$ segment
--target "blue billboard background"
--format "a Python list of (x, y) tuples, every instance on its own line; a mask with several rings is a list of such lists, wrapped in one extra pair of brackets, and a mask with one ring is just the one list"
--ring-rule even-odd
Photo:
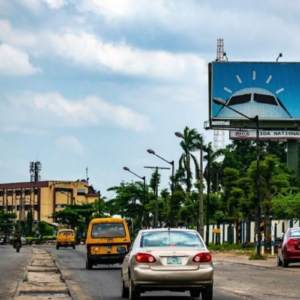
[(211, 115), (212, 119), (219, 120), (224, 119), (229, 120), (244, 119), (241, 115), (237, 114), (227, 107), (224, 107), (213, 102), (214, 98), (222, 99), (227, 105), (236, 110), (251, 118), (258, 115), (260, 120), (287, 120), (300, 119), (300, 63), (292, 63), (234, 62), (212, 62), (211, 97)]

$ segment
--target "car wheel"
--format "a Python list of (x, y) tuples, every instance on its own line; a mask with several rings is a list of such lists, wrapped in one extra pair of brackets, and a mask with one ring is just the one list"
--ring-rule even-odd
[(57, 244), (56, 247), (57, 251), (59, 248), (59, 246)]
[(133, 283), (131, 279), (130, 278), (129, 287), (129, 299), (132, 300), (136, 300), (140, 299), (140, 292), (135, 289)]
[(121, 278), (121, 282), (122, 280), (121, 285), (121, 294), (122, 298), (128, 298), (129, 296), (129, 288), (126, 287), (124, 281), (122, 277)]
[(200, 296), (200, 291), (195, 290), (191, 290), (190, 292), (190, 296), (193, 298), (199, 298)]
[(288, 268), (289, 264), (288, 260), (285, 260), (283, 256), (282, 263), (283, 268)]
[(94, 267), (93, 266), (92, 262), (88, 259), (86, 261), (86, 269), (90, 270)]
[(202, 300), (212, 300), (213, 298), (213, 289), (212, 287), (206, 290), (201, 292)]
[(282, 266), (282, 262), (279, 256), (277, 256), (277, 266)]

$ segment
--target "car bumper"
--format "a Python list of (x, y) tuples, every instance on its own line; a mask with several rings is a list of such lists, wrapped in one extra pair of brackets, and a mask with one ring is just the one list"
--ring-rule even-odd
[(194, 288), (207, 288), (211, 286), (213, 282), (213, 266), (207, 266), (204, 268), (200, 268), (196, 270), (182, 271), (156, 271), (149, 268), (146, 269), (142, 268), (135, 268), (131, 273), (131, 277), (135, 286), (149, 290), (169, 289), (170, 290), (184, 290)]
[(120, 263), (120, 265), (123, 261), (125, 256), (125, 254), (114, 254), (110, 255), (88, 255), (87, 258), (94, 264), (111, 264)]

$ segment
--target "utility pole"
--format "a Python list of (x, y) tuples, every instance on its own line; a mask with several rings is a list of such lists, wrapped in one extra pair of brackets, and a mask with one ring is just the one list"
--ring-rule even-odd
[(158, 226), (158, 170), (170, 170), (170, 168), (162, 167), (158, 167), (147, 166), (143, 167), (146, 168), (155, 169), (156, 171), (156, 176), (155, 193), (155, 211), (154, 226), (152, 227), (157, 228)]

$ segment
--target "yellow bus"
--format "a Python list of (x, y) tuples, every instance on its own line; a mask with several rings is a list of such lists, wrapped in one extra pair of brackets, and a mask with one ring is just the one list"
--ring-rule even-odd
[(86, 260), (86, 269), (92, 269), (93, 265), (106, 264), (111, 264), (122, 263), (125, 256), (128, 252), (131, 244), (129, 230), (127, 224), (125, 220), (121, 218), (98, 218), (92, 220), (89, 225), (86, 238), (86, 250), (85, 254)]

